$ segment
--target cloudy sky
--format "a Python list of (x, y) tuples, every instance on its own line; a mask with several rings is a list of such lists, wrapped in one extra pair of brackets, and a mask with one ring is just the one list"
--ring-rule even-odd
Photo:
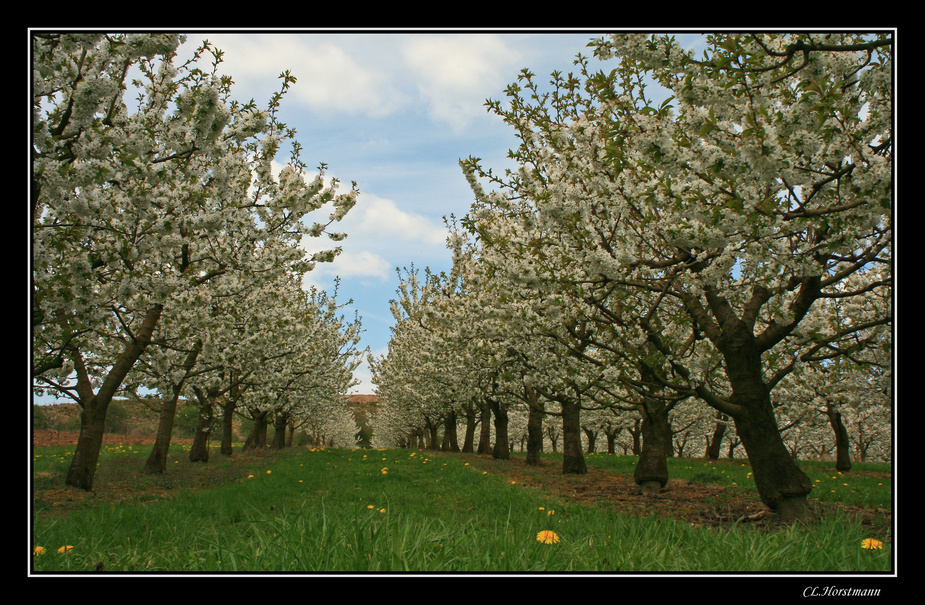
[[(600, 34), (592, 31), (418, 32), (314, 32), (300, 33), (228, 31), (189, 33), (183, 56), (190, 53), (206, 38), (225, 53), (220, 71), (234, 77), (236, 97), (264, 102), (279, 86), (278, 74), (288, 69), (298, 80), (283, 101), (281, 120), (296, 129), (303, 161), (311, 167), (325, 162), (328, 174), (347, 184), (355, 180), (361, 193), (357, 204), (336, 230), (348, 233), (341, 255), (332, 263), (317, 266), (309, 281), (330, 292), (336, 275), (342, 279), (338, 299), (354, 301), (348, 312), (358, 311), (363, 320), (363, 345), (376, 355), (385, 354), (393, 321), (388, 307), (399, 283), (395, 268), (428, 267), (437, 272), (450, 269), (450, 255), (445, 245), (444, 217), (466, 215), (473, 197), (457, 162), (472, 155), (497, 170), (509, 165), (506, 152), (517, 144), (512, 131), (483, 106), (487, 98), (503, 100), (505, 87), (516, 80), (521, 68), (528, 68), (544, 83), (552, 71), (573, 72), (576, 53), (590, 55), (587, 42)], [(356, 376), (361, 382), (352, 392), (371, 393), (375, 391), (365, 363)]]

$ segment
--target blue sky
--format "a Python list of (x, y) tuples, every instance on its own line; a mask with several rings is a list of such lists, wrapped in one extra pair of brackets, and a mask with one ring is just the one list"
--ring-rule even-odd
[[(513, 130), (487, 111), (483, 103), (489, 98), (503, 100), (505, 87), (516, 80), (521, 68), (528, 68), (544, 83), (552, 71), (574, 72), (573, 60), (578, 52), (588, 56), (587, 41), (601, 34), (593, 31), (460, 31), (426, 32), (391, 31), (285, 33), (223, 30), (219, 32), (188, 33), (180, 58), (189, 56), (204, 38), (225, 52), (220, 71), (233, 77), (235, 97), (263, 104), (279, 86), (278, 74), (288, 69), (298, 80), (285, 97), (280, 113), (282, 121), (296, 129), (302, 160), (312, 168), (325, 162), (328, 174), (347, 184), (355, 180), (360, 191), (358, 202), (336, 230), (348, 233), (341, 255), (333, 263), (320, 265), (308, 276), (311, 283), (330, 291), (336, 275), (342, 278), (338, 298), (354, 300), (347, 312), (359, 311), (364, 329), (362, 345), (378, 356), (386, 352), (393, 318), (388, 307), (398, 284), (396, 267), (429, 267), (436, 272), (448, 270), (451, 263), (443, 217), (466, 215), (473, 196), (457, 162), (472, 154), (497, 171), (509, 165), (507, 150), (517, 145)], [(365, 363), (355, 376), (361, 381), (351, 392), (370, 393), (375, 391)], [(693, 33), (683, 37), (692, 42), (699, 37)]]

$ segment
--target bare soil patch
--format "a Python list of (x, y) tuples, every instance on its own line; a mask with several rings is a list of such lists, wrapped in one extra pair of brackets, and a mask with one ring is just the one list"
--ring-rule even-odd
[[(591, 466), (585, 475), (563, 474), (560, 463), (545, 462), (539, 466), (527, 465), (523, 458), (513, 457), (508, 460), (497, 460), (488, 456), (452, 453), (447, 455), (464, 456), (471, 466), (493, 473), (501, 474), (520, 485), (571, 501), (602, 506), (624, 514), (673, 518), (693, 525), (713, 527), (725, 527), (739, 525), (769, 529), (782, 525), (782, 521), (762, 503), (755, 492), (723, 485), (698, 483), (672, 477), (662, 491), (651, 496), (643, 495), (631, 476)], [(834, 514), (849, 518), (859, 518), (863, 524), (870, 526), (872, 535), (884, 541), (890, 541), (891, 511), (810, 500), (811, 520)]]

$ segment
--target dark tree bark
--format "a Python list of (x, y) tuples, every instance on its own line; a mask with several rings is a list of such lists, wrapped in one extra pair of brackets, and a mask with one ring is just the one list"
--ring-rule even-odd
[(425, 427), (427, 438), (427, 442), (426, 449), (433, 450), (439, 450), (438, 439), (439, 423), (434, 421), (429, 417), (425, 417)]
[(233, 424), (234, 418), (234, 414), (240, 394), (240, 388), (237, 381), (232, 374), (228, 394), (222, 404), (222, 435), (220, 447), (220, 453), (225, 456), (232, 457), (233, 449), (234, 429)]
[(581, 447), (580, 408), (579, 402), (562, 398), (560, 402), (562, 410), (563, 442), (563, 474), (587, 474), (587, 468)]
[(474, 445), (475, 433), (478, 422), (476, 408), (468, 404), (464, 406), (464, 411), (466, 419), (466, 430), (462, 452), (467, 453), (474, 453)]
[(442, 451), (461, 452), (458, 444), (457, 425), (457, 418), (455, 410), (449, 410), (446, 414), (444, 420), (444, 437), (441, 447)]
[(671, 434), (668, 416), (668, 407), (664, 403), (648, 400), (645, 405), (640, 406), (643, 417), (642, 422), (642, 447), (639, 459), (634, 471), (634, 479), (644, 494), (651, 495), (660, 491), (668, 483), (669, 477), (667, 459), (671, 444)]
[(543, 422), (545, 414), (544, 405), (539, 399), (534, 389), (526, 386), (525, 393), (528, 404), (527, 439), (527, 449), (526, 464), (533, 466), (540, 466), (540, 455), (543, 450)]
[(715, 460), (719, 458), (723, 436), (726, 430), (726, 423), (723, 421), (727, 419), (721, 412), (717, 412), (716, 415), (717, 422), (715, 423), (715, 427), (706, 449), (705, 455), (706, 459)]
[(243, 451), (250, 451), (267, 448), (267, 432), (269, 411), (258, 411), (253, 414), (253, 425), (249, 434), (243, 446)]
[(506, 460), (510, 459), (510, 445), (508, 431), (508, 409), (506, 405), (495, 399), (489, 399), (490, 408), (493, 413), (495, 433), (495, 443), (492, 452), (492, 458)]
[(731, 401), (737, 411), (733, 416), (737, 433), (748, 455), (757, 489), (762, 502), (786, 520), (804, 518), (808, 513), (806, 499), (812, 488), (812, 482), (798, 466), (783, 443), (774, 413), (769, 390), (763, 381), (759, 347), (755, 347), (752, 336), (731, 328), (723, 351), (726, 364), (726, 372), (732, 387)]
[[(134, 364), (150, 343), (153, 333), (163, 310), (163, 304), (150, 307), (139, 329), (127, 343), (121, 354), (116, 360), (96, 394), (92, 393), (92, 387), (82, 356), (78, 350), (70, 350), (78, 377), (78, 402), (81, 408), (81, 428), (73, 458), (64, 481), (67, 486), (88, 491), (92, 490), (104, 434), (106, 413), (113, 397)], [(64, 330), (70, 331), (66, 317), (63, 312), (58, 315)]]
[(187, 355), (182, 366), (184, 373), (178, 384), (174, 385), (171, 395), (168, 399), (162, 400), (159, 416), (158, 429), (153, 446), (145, 465), (145, 471), (150, 474), (161, 474), (166, 472), (168, 455), (176, 414), (178, 400), (187, 377), (195, 365), (202, 346), (201, 342), (197, 341)]
[(480, 420), (480, 432), (477, 454), (487, 454), (491, 453), (491, 408), (489, 403), (483, 398), (479, 400)]
[(195, 391), (199, 405), (199, 418), (195, 432), (193, 442), (189, 454), (189, 460), (192, 462), (208, 462), (209, 456), (209, 449), (208, 445), (211, 432), (211, 425), (213, 414), (213, 401), (210, 395), (196, 387)]
[(274, 435), (271, 447), (273, 449), (280, 450), (286, 447), (287, 426), (289, 422), (289, 412), (278, 412), (274, 419)]
[(843, 423), (841, 415), (837, 408), (829, 404), (825, 410), (835, 435), (836, 447), (836, 469), (840, 471), (850, 471), (852, 467), (850, 456), (850, 442), (847, 430)]

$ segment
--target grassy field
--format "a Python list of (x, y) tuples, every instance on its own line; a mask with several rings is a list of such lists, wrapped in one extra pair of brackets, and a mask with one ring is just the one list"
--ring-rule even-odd
[(62, 488), (71, 448), (36, 447), (33, 462), (33, 525), (30, 561), (33, 573), (56, 572), (293, 572), (546, 573), (602, 572), (721, 573), (758, 572), (828, 573), (833, 572), (890, 573), (893, 562), (890, 518), (891, 490), (890, 465), (860, 465), (840, 476), (828, 462), (803, 464), (816, 486), (812, 496), (815, 514), (808, 524), (782, 525), (763, 515), (745, 462), (670, 459), (671, 481), (665, 494), (649, 501), (634, 495), (631, 479), (634, 456), (588, 455), (588, 476), (561, 476), (557, 454), (546, 454), (541, 468), (527, 467), (519, 457), (499, 462), (488, 457), (409, 450), (290, 450), (225, 458), (214, 452), (208, 465), (188, 463), (182, 446), (173, 447), (167, 474), (152, 477), (141, 472), (149, 447), (105, 446), (93, 493), (78, 492)]

